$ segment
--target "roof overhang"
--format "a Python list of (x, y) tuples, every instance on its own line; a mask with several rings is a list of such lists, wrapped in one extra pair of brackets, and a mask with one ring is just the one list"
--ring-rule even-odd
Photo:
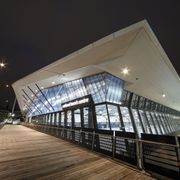
[[(126, 81), (125, 89), (155, 101), (164, 105), (180, 111), (180, 80), (178, 75), (166, 54), (151, 29), (146, 20), (142, 21), (105, 37), (51, 64), (19, 80), (12, 85), (14, 90), (21, 110), (22, 110), (24, 105), (22, 99), (22, 89), (26, 89), (27, 93), (32, 94), (27, 88), (28, 85), (33, 89), (35, 89), (35, 83), (46, 88), (52, 86), (52, 81), (56, 82), (56, 84), (60, 84), (72, 80), (84, 77), (93, 74), (106, 71)], [(130, 74), (125, 77), (122, 73), (122, 68), (127, 67), (130, 69)], [(162, 98), (162, 94), (166, 94), (166, 98)]]

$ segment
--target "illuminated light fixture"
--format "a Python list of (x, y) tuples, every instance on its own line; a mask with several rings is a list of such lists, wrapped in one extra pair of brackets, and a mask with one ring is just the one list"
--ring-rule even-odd
[(39, 91), (37, 90), (36, 88), (35, 92)]
[(41, 89), (44, 89), (44, 87), (41, 87)]
[(9, 86), (10, 85), (6, 85), (7, 89)]
[(130, 70), (126, 67), (122, 69), (122, 74), (124, 75), (128, 75)]
[(33, 93), (31, 96), (32, 97), (34, 97)]
[(2, 68), (6, 67), (5, 66), (5, 65), (2, 61), (0, 64), (1, 69)]
[(54, 85), (55, 83), (53, 80), (52, 84)]
[(162, 94), (162, 97), (165, 98), (167, 96), (164, 94)]
[(23, 107), (23, 111), (27, 110), (27, 108), (25, 107)]

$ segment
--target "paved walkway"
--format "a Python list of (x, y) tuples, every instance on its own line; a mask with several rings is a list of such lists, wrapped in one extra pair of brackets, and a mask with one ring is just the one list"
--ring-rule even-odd
[(64, 180), (68, 179), (79, 180), (83, 179), (85, 180), (89, 179), (93, 180), (110, 179), (110, 180), (117, 179), (125, 179), (130, 180), (141, 179), (148, 180), (153, 178), (142, 172), (122, 164), (116, 162), (108, 158), (103, 157), (78, 146), (68, 142), (36, 131), (19, 125), (5, 125), (0, 131), (0, 180), (17, 179), (59, 179)]

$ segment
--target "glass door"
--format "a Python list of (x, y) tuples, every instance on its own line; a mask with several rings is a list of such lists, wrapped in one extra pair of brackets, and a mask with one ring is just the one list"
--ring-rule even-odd
[(67, 113), (67, 124), (65, 124), (69, 127), (72, 127), (72, 112), (73, 111), (69, 110), (65, 113)]
[(75, 111), (74, 109), (74, 127), (81, 127), (81, 110), (80, 109), (76, 109)]

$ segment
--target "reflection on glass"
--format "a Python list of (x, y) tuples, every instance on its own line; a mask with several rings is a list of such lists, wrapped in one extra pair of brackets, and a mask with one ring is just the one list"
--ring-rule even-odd
[(150, 133), (148, 134), (152, 133), (150, 131), (150, 127), (148, 125), (147, 118), (146, 120), (145, 113), (141, 110), (139, 110), (140, 115), (142, 120), (143, 126), (144, 124), (145, 133)]
[(165, 117), (167, 121), (170, 131), (171, 133), (173, 131), (172, 128), (171, 124), (168, 118), (168, 116), (169, 115), (165, 114)]
[(48, 119), (48, 120), (47, 124), (50, 125), (51, 119), (51, 114), (49, 114)]
[(134, 132), (134, 131), (131, 120), (129, 113), (129, 111), (127, 107), (120, 107), (123, 120), (125, 128), (125, 131), (128, 132)]
[(167, 127), (161, 113), (159, 113), (159, 116), (161, 120), (162, 125), (164, 128), (165, 134), (169, 133), (168, 132)]
[[(62, 110), (62, 103), (68, 102), (81, 97), (91, 94), (92, 98), (95, 103), (107, 102), (120, 103), (121, 97), (122, 94), (124, 81), (110, 74), (106, 73), (100, 73), (102, 74), (98, 74), (86, 77), (76, 80), (71, 81), (51, 87), (43, 89), (42, 90), (43, 94), (47, 97), (48, 100), (48, 103), (43, 95), (42, 97), (42, 93), (37, 93), (33, 100), (33, 104), (35, 104), (39, 107), (41, 107), (41, 112), (43, 113), (39, 113), (36, 108), (32, 111), (28, 111), (28, 116), (33, 116), (45, 113), (47, 111), (47, 107), (49, 108), (51, 112), (55, 112), (61, 110)], [(49, 106), (49, 101), (53, 108)]]
[(94, 128), (93, 119), (92, 118), (92, 114), (89, 107), (84, 107), (83, 110), (84, 126), (86, 128)]
[(77, 127), (81, 127), (81, 122), (80, 109), (76, 109), (75, 111), (74, 109), (74, 126)]
[(108, 118), (107, 112), (106, 105), (100, 105), (96, 106), (96, 111), (97, 125), (98, 129), (101, 129), (110, 130)]
[(55, 114), (53, 112), (52, 117), (52, 125), (54, 125), (55, 118)]
[(165, 134), (164, 127), (158, 114), (157, 112), (156, 114), (155, 114), (158, 122), (162, 131), (162, 134)]
[(113, 105), (108, 105), (108, 110), (110, 121), (111, 126), (111, 130), (122, 130), (120, 122), (120, 119), (118, 111), (118, 107)]
[(171, 131), (168, 124), (167, 119), (166, 119), (164, 114), (161, 114), (161, 116), (164, 122), (166, 129), (168, 133)]
[(139, 121), (139, 117), (136, 109), (132, 109), (132, 111), (134, 119), (137, 129), (139, 136), (140, 137), (141, 137), (141, 133), (143, 133), (143, 132), (140, 120)]
[(69, 111), (67, 111), (67, 126), (73, 127), (72, 126), (72, 113), (69, 109)]
[(64, 112), (61, 112), (61, 121), (60, 125), (63, 126), (64, 126), (64, 118), (65, 120)]
[(161, 130), (159, 126), (159, 124), (156, 119), (155, 115), (152, 111), (151, 113), (152, 117), (155, 123), (158, 134), (161, 134)]
[(87, 107), (83, 108), (84, 120), (84, 126), (85, 128), (89, 128), (89, 109), (90, 108)]
[(156, 131), (153, 123), (149, 112), (146, 112), (146, 115), (148, 119), (151, 130), (153, 134), (156, 134)]
[(45, 124), (48, 124), (48, 115), (46, 115), (45, 118)]
[(60, 125), (59, 124), (59, 113), (56, 113), (56, 126)]

